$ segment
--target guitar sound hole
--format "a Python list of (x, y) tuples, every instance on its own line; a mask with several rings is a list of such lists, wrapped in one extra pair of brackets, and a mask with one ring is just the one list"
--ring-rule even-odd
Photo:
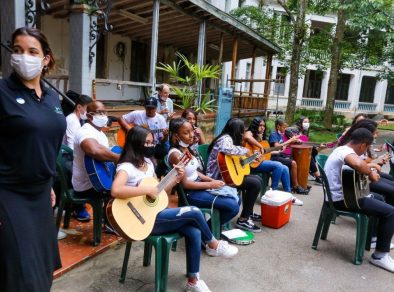
[(150, 203), (154, 203), (155, 201), (156, 200), (150, 197), (151, 196), (146, 196), (146, 200)]

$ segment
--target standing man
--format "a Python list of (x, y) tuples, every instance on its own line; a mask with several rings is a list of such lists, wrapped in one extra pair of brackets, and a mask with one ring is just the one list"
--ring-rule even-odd
[[(90, 180), (85, 167), (84, 160), (85, 154), (99, 161), (107, 162), (108, 161), (117, 162), (119, 158), (119, 154), (113, 153), (109, 148), (109, 144), (108, 139), (102, 129), (107, 126), (108, 119), (105, 107), (100, 101), (95, 101), (87, 105), (87, 121), (77, 132), (74, 138), (74, 155), (72, 177), (72, 184), (76, 197), (103, 196), (95, 190)], [(106, 224), (107, 231), (111, 231), (109, 225)]]
[(159, 88), (158, 97), (158, 102), (157, 113), (161, 114), (166, 120), (167, 124), (172, 119), (174, 115), (173, 102), (169, 97), (170, 93), (170, 88), (168, 84), (163, 83), (157, 88)]

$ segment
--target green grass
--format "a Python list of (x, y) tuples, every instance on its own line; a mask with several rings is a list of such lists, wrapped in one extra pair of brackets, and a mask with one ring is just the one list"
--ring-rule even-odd
[(389, 130), (393, 131), (394, 129), (394, 124), (389, 124), (386, 126), (378, 126), (378, 129), (385, 130)]
[(329, 131), (323, 131), (325, 130), (317, 131), (311, 130), (309, 133), (309, 140), (312, 142), (331, 142), (336, 141), (336, 133)]

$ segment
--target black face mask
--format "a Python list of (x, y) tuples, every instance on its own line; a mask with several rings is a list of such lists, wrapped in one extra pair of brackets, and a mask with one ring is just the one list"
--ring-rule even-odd
[(155, 152), (155, 147), (153, 146), (149, 147), (145, 147), (144, 145), (143, 151), (144, 157), (145, 157), (149, 158), (153, 156)]

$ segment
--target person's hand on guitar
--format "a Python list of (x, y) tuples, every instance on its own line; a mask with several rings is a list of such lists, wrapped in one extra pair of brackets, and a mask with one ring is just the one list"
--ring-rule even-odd
[(217, 189), (224, 186), (226, 184), (223, 181), (219, 180), (213, 180), (209, 182), (209, 188), (212, 189)]
[(148, 196), (153, 199), (156, 199), (159, 192), (158, 188), (156, 187), (158, 186), (150, 186), (146, 185), (145, 187), (144, 185), (144, 193)]
[(185, 170), (183, 166), (181, 165), (174, 165), (174, 170), (175, 168), (177, 172), (176, 179), (176, 183), (180, 183), (182, 180), (184, 176), (185, 172)]
[(377, 170), (375, 168), (371, 168), (371, 171), (368, 176), (372, 183), (373, 182), (378, 181), (380, 179), (380, 175), (379, 175)]
[(372, 163), (368, 163), (368, 165), (371, 169), (375, 169), (380, 172), (381, 170), (381, 166), (379, 164), (371, 162)]

